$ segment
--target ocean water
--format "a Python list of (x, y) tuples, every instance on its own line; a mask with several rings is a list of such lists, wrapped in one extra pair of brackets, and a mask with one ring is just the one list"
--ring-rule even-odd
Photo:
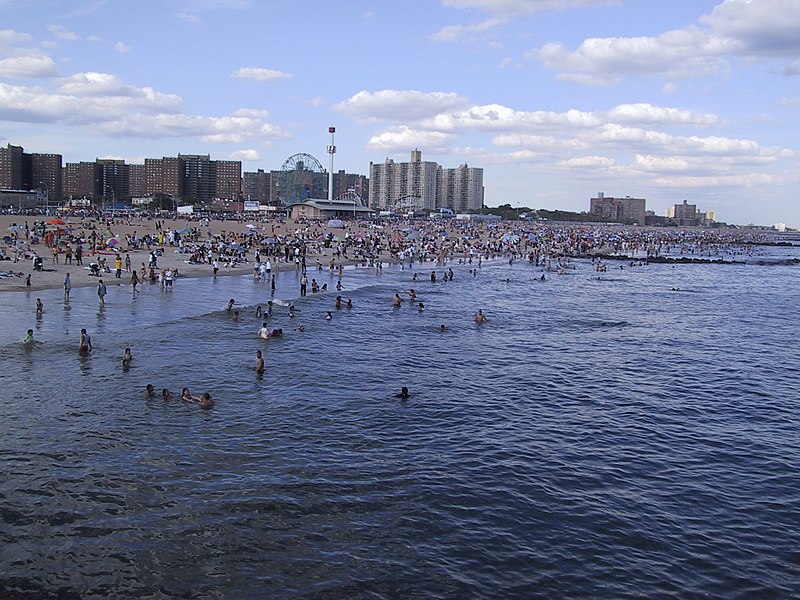
[[(279, 273), (275, 299), (297, 302), (295, 319), (278, 305), (269, 326), (284, 329), (284, 337), (259, 341), (254, 307), (270, 299), (269, 287), (247, 276), (178, 281), (171, 293), (149, 287), (133, 300), (128, 286), (112, 287), (102, 310), (92, 288), (74, 289), (68, 306), (57, 291), (0, 294), (0, 382), (5, 416), (0, 423), (0, 587), (4, 597), (65, 598), (642, 598), (788, 598), (800, 595), (800, 377), (798, 341), (800, 266), (788, 264), (630, 266), (623, 261), (598, 274), (588, 260), (575, 260), (561, 277), (525, 263), (497, 259), (465, 266), (451, 261), (455, 280), (444, 283), (435, 264), (346, 270), (343, 295), (355, 308), (335, 310), (336, 291), (299, 298), (296, 272)], [(178, 393), (182, 387), (213, 394), (217, 404), (210, 412), (180, 401), (146, 400), (146, 383)], [(390, 298), (413, 287), (427, 310), (393, 309)], [(91, 333), (95, 350), (87, 358), (76, 353), (81, 327)], [(265, 354), (267, 371), (261, 379), (253, 371), (256, 349)], [(125, 372), (119, 362), (125, 346), (134, 352), (133, 366)], [(29, 348), (18, 342), (30, 326), (39, 343)], [(308, 275), (335, 288), (331, 274), (311, 271)], [(224, 308), (229, 297), (237, 300), (238, 322)], [(471, 316), (483, 308), (489, 321), (478, 327)], [(33, 314), (35, 296), (46, 304), (41, 319)], [(799, 248), (780, 248), (775, 255), (800, 256)], [(401, 386), (410, 387), (409, 400), (396, 398)]]

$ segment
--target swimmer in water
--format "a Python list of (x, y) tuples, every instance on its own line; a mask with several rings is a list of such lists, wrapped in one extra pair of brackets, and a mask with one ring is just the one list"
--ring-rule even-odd
[(423, 312), (425, 309), (425, 307), (423, 303), (421, 301), (418, 305), (418, 310), (419, 312)]
[(43, 310), (43, 304), (40, 298), (36, 298), (36, 306), (35, 310), (36, 316), (42, 316)]
[(259, 318), (262, 316), (262, 308), (259, 304), (256, 308), (255, 315), (258, 319)]
[(405, 387), (405, 386), (401, 388), (401, 392), (395, 396), (398, 398), (405, 399), (406, 399), (410, 397), (410, 393), (407, 387)]
[(440, 332), (444, 332), (447, 331), (447, 327), (443, 324), (441, 324), (439, 330)]
[(234, 320), (238, 321), (239, 317), (239, 311), (234, 311), (232, 318), (232, 320)]
[(34, 333), (33, 329), (28, 329), (26, 333), (26, 335), (23, 339), (23, 343), (28, 344), (33, 344), (34, 340)]
[(150, 399), (154, 397), (155, 397), (155, 393), (154, 386), (151, 384), (147, 384), (146, 387), (146, 393), (145, 391), (146, 398)]
[(301, 325), (297, 328), (295, 328), (295, 332), (296, 331), (301, 333), (305, 331), (305, 327)]
[(201, 398), (193, 396), (190, 392), (189, 388), (185, 387), (182, 391), (181, 395), (181, 399), (188, 402), (199, 402)]
[(270, 333), (266, 322), (262, 322), (262, 326), (258, 331), (257, 335), (262, 339), (267, 339), (270, 337)]
[(295, 308), (293, 304), (290, 304), (289, 309), (289, 316), (290, 318), (294, 318), (296, 316), (295, 313)]
[(211, 409), (215, 404), (213, 399), (210, 394), (207, 392), (203, 394), (203, 395), (199, 402), (199, 407), (202, 409)]
[(122, 360), (122, 366), (126, 369), (130, 367), (133, 358), (130, 348), (125, 348)]
[(162, 399), (166, 401), (171, 399), (172, 398), (172, 394), (171, 393), (167, 388), (163, 388), (161, 393), (162, 397)]
[(325, 318), (327, 319), (325, 320), (332, 320), (332, 313), (329, 311), (328, 310)]
[(228, 303), (226, 307), (227, 312), (232, 310), (235, 303), (235, 299), (231, 298)]
[(392, 301), (395, 308), (399, 308), (401, 305), (402, 300), (399, 295), (399, 294), (396, 293)]
[(475, 315), (475, 322), (478, 324), (484, 323), (487, 320), (481, 308)]
[(413, 302), (416, 300), (416, 293), (414, 289), (413, 288), (409, 290), (409, 299), (412, 303)]
[(353, 304), (352, 299), (348, 299), (347, 303), (346, 308), (350, 309), (353, 308)]

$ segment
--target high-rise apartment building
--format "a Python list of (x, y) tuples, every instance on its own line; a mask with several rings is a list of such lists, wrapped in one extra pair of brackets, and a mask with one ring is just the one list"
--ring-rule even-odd
[(646, 199), (639, 199), (628, 196), (621, 198), (605, 197), (603, 192), (599, 192), (597, 198), (590, 198), (590, 214), (598, 215), (609, 220), (622, 223), (629, 222), (641, 225), (645, 225), (646, 207)]
[(270, 173), (266, 172), (262, 169), (259, 169), (255, 172), (243, 172), (243, 198), (246, 200), (257, 201), (263, 204), (269, 203), (270, 195)]
[(365, 203), (368, 201), (369, 193), (369, 178), (363, 175), (357, 174), (347, 173), (343, 170), (339, 170), (338, 172), (333, 174), (333, 198), (337, 198), (342, 196), (352, 190), (358, 194)]
[(181, 196), (185, 198), (190, 198), (200, 203), (209, 203), (212, 197), (212, 180), (210, 160), (210, 155), (189, 155), (179, 154), (181, 182), (182, 183)]
[(129, 164), (129, 192), (132, 197), (140, 197), (147, 196), (146, 173), (145, 164)]
[(23, 170), (23, 157), (24, 151), (21, 146), (15, 146), (8, 144), (6, 148), (0, 148), (0, 188), (17, 190), (28, 189), (24, 187)]
[(96, 162), (88, 162), (84, 161), (79, 163), (66, 163), (63, 170), (63, 193), (65, 198), (83, 198), (81, 197), (95, 198), (95, 186), (98, 179), (97, 171), (98, 170)]
[(97, 179), (95, 187), (95, 197), (100, 197), (104, 198), (106, 203), (113, 202), (111, 203), (116, 204), (122, 200), (127, 200), (130, 196), (129, 183), (130, 179), (129, 174), (129, 167), (124, 160), (118, 159), (97, 159)]
[(224, 200), (237, 200), (241, 196), (242, 186), (242, 169), (240, 161), (211, 161), (212, 187), (212, 198)]
[(175, 197), (181, 196), (181, 176), (180, 161), (178, 157), (164, 157), (160, 159), (145, 158), (145, 172), (146, 188), (145, 195), (164, 194)]
[(60, 199), (62, 195), (62, 158), (61, 154), (43, 153), (25, 153), (22, 147), (9, 145), (5, 148), (0, 148), (0, 187), (8, 189), (31, 190), (40, 190), (51, 201)]
[(387, 158), (385, 162), (380, 164), (370, 163), (370, 176), (368, 184), (368, 196), (372, 207), (376, 209), (387, 210), (413, 207), (417, 209), (451, 208), (455, 210), (477, 210), (483, 207), (483, 170), (479, 168), (472, 168), (465, 164), (455, 169), (444, 169), (434, 162), (422, 160), (422, 152), (416, 149), (411, 154), (411, 161), (407, 163), (397, 163)]
[(483, 205), (484, 192), (483, 181), (483, 168), (471, 168), (465, 163), (457, 168), (449, 169), (441, 169), (439, 177), (439, 188), (436, 208), (448, 208), (458, 212), (481, 209)]

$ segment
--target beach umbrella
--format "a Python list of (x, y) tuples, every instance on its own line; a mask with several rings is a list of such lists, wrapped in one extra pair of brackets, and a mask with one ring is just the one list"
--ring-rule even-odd
[(13, 225), (7, 228), (8, 231), (17, 232), (24, 231), (24, 227), (16, 225)]
[(47, 222), (48, 225), (65, 225), (66, 223), (62, 219), (58, 218), (55, 218), (48, 221)]
[(119, 243), (119, 241), (118, 240), (114, 238), (110, 238), (107, 242), (107, 245), (110, 247), (116, 247)]
[(11, 243), (12, 239), (10, 236), (5, 236), (2, 238), (4, 243), (9, 244)]
[(178, 233), (183, 234), (188, 234), (192, 232), (193, 231), (189, 228), (184, 228), (177, 230)]

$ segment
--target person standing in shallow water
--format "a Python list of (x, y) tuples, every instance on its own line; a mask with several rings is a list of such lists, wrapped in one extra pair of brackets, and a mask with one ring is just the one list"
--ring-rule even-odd
[(79, 352), (82, 354), (88, 354), (92, 349), (91, 337), (90, 336), (85, 328), (82, 328), (80, 333)]
[(69, 301), (70, 294), (72, 285), (71, 283), (70, 274), (66, 272), (63, 285), (64, 289), (64, 300)]
[(264, 361), (262, 353), (259, 349), (256, 353), (257, 360), (255, 370), (256, 370), (256, 374), (260, 376), (264, 374)]
[(101, 305), (104, 305), (104, 298), (107, 293), (107, 289), (102, 279), (98, 280), (97, 293)]

